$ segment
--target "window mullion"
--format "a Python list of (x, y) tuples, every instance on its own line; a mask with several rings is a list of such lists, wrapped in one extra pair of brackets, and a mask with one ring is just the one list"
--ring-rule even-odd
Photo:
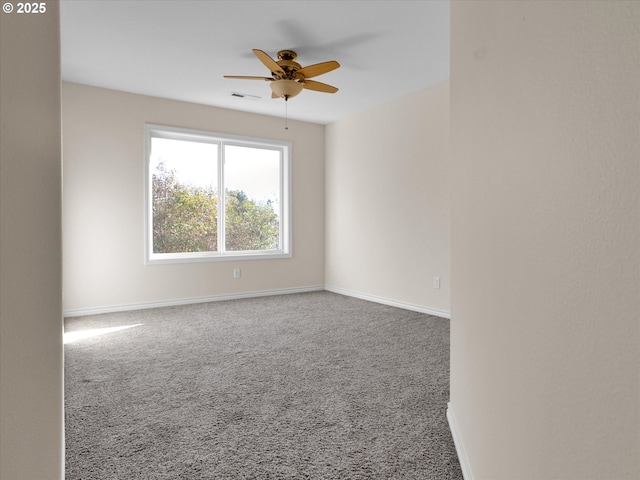
[(225, 212), (226, 202), (224, 174), (225, 153), (224, 143), (221, 142), (218, 151), (218, 160), (217, 158), (218, 166), (218, 227), (217, 232), (218, 252), (224, 254), (226, 250), (225, 239)]
[(287, 182), (284, 166), (284, 152), (281, 148), (280, 153), (280, 181), (279, 188), (280, 202), (278, 215), (280, 220), (279, 229), (279, 238), (280, 240), (279, 247), (282, 251), (288, 248), (288, 241), (285, 237), (285, 225), (288, 221), (284, 214), (284, 206), (288, 199), (288, 195), (285, 195), (285, 190)]

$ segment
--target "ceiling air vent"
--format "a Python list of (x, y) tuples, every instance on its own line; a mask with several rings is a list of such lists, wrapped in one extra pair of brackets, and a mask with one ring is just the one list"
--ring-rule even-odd
[(249, 94), (236, 92), (232, 92), (231, 95), (232, 97), (249, 99), (252, 100), (256, 100), (262, 98), (259, 96)]

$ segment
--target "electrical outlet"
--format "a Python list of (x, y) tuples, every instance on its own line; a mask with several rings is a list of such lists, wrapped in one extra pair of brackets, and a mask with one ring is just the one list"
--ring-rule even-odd
[(440, 278), (438, 277), (434, 277), (434, 288), (436, 289), (440, 289)]
[(234, 268), (233, 273), (233, 277), (234, 279), (238, 279), (241, 278), (241, 269), (239, 268)]

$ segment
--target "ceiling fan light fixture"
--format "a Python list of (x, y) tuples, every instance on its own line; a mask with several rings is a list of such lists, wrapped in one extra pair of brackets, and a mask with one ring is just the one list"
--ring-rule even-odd
[(274, 94), (286, 100), (297, 95), (301, 92), (303, 88), (303, 84), (294, 80), (286, 79), (273, 80), (275, 81), (270, 82), (270, 86)]

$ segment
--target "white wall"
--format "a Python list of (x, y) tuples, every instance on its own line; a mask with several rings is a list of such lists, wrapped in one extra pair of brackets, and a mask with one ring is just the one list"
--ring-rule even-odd
[[(448, 141), (449, 137), (449, 82), (439, 84), (329, 125), (326, 129), (326, 283), (328, 288), (447, 316), (450, 310), (449, 183)], [(434, 277), (440, 277), (441, 289), (434, 289)]]
[(0, 13), (0, 138), (0, 457), (0, 479), (5, 480), (51, 480), (64, 478), (62, 309), (61, 302), (61, 178), (59, 14), (57, 2), (46, 2), (47, 13), (26, 15)]
[[(324, 126), (290, 121), (286, 131), (282, 119), (68, 83), (62, 83), (63, 117), (64, 198), (63, 207), (64, 261), (64, 310), (68, 313), (90, 313), (99, 309), (126, 308), (161, 303), (265, 291), (304, 288), (322, 288), (324, 279)], [(293, 142), (292, 173), (293, 259), (249, 260), (145, 266), (144, 261), (144, 170), (143, 125), (149, 123)], [(241, 268), (241, 278), (233, 280), (232, 272), (235, 267)]]
[(640, 408), (639, 385), (640, 345), (640, 182), (639, 167), (640, 3), (616, 1), (560, 2), (453, 2), (452, 7), (451, 97), (452, 213), (451, 406), (474, 479), (609, 479), (640, 479)]

